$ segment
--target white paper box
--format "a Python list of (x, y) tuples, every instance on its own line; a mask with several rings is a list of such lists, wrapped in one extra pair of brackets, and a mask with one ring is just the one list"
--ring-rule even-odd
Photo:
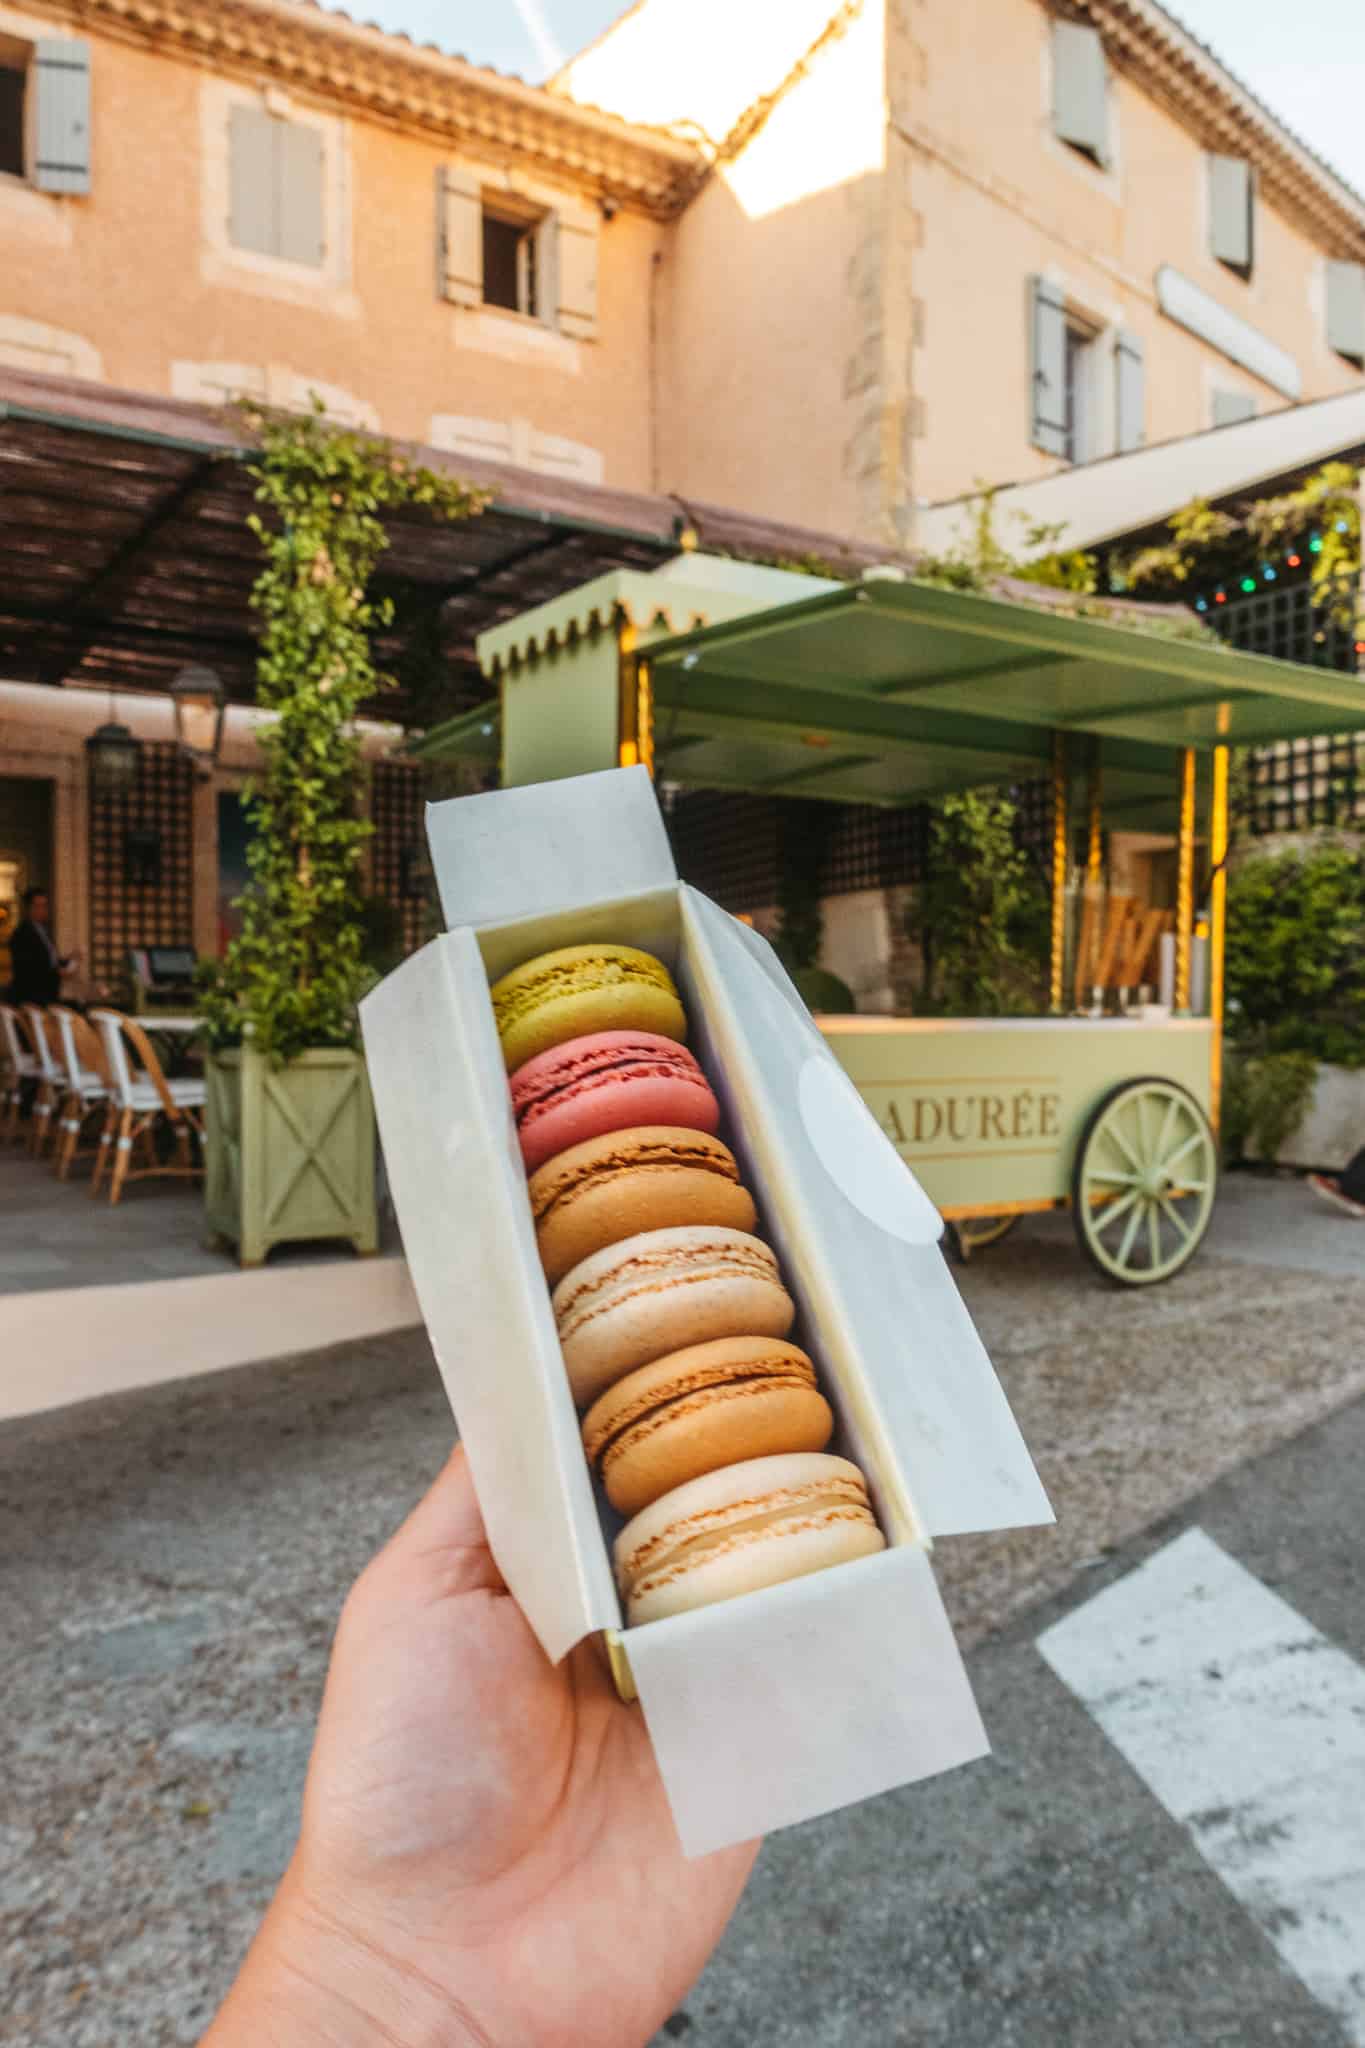
[(642, 946), (670, 964), (688, 1013), (691, 1044), (720, 1095), (728, 1138), (799, 1309), (793, 1336), (813, 1356), (839, 1423), (833, 1447), (861, 1464), (891, 1549), (883, 1555), (625, 1633), (624, 1643), (683, 1843), (694, 1856), (980, 1756), (987, 1743), (925, 1555), (933, 1535), (1050, 1521), (1050, 1508), (998, 1383), (937, 1246), (940, 1219), (828, 1051), (770, 947), (678, 878), (645, 770), (631, 768), (431, 806), (427, 832), (449, 932), (404, 964), (365, 1000), (361, 1018), (389, 1177), (415, 1289), (465, 1444), (495, 1559), (547, 1654), (555, 1662), (585, 1635), (622, 1626), (607, 1546), (616, 1522), (588, 1474), (540, 1263), (487, 984), (547, 948), (602, 939)]

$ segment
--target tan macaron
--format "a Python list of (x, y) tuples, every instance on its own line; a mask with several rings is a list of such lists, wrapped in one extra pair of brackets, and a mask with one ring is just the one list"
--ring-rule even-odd
[(658, 1359), (620, 1380), (596, 1401), (581, 1425), (585, 1452), (600, 1473), (610, 1501), (620, 1513), (631, 1516), (674, 1487), (726, 1465), (778, 1453), (823, 1450), (833, 1430), (832, 1412), (816, 1385), (814, 1366), (802, 1350), (779, 1339), (742, 1335), (699, 1344)]
[(711, 1472), (669, 1492), (634, 1516), (615, 1540), (616, 1571), (630, 1626), (638, 1626), (880, 1552), (886, 1544), (874, 1518), (863, 1475), (851, 1462), (829, 1454), (807, 1453), (754, 1459)]
[(553, 1291), (552, 1306), (574, 1400), (581, 1409), (590, 1406), (609, 1386), (640, 1367), (682, 1349), (724, 1337), (747, 1335), (784, 1337), (794, 1321), (794, 1303), (783, 1287), (775, 1255), (767, 1245), (745, 1232), (717, 1227), (686, 1226), (640, 1234), (596, 1253), (571, 1270)]
[(542, 1263), (552, 1285), (591, 1254), (640, 1233), (687, 1225), (711, 1225), (751, 1232), (757, 1217), (751, 1196), (740, 1184), (738, 1166), (727, 1145), (703, 1132), (679, 1127), (641, 1126), (591, 1138), (556, 1155), (530, 1177), (529, 1191)]

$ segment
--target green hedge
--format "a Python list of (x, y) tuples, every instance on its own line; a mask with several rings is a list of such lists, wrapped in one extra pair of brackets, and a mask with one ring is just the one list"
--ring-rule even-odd
[(1248, 1058), (1291, 1053), (1346, 1067), (1365, 1066), (1365, 857), (1338, 842), (1327, 842), (1308, 852), (1251, 857), (1229, 877), (1228, 897), (1227, 988), (1229, 1036)]

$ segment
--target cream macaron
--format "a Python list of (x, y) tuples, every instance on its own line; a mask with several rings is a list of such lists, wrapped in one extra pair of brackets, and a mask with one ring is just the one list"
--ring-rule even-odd
[(846, 1459), (822, 1453), (793, 1453), (750, 1460), (707, 1473), (663, 1495), (630, 1520), (615, 1541), (615, 1565), (629, 1625), (636, 1626), (725, 1600), (879, 1552), (886, 1542), (875, 1520), (862, 1472)]
[(585, 1408), (614, 1382), (640, 1366), (690, 1345), (733, 1336), (785, 1337), (794, 1319), (794, 1304), (783, 1285), (775, 1255), (762, 1241), (741, 1229), (695, 1224), (641, 1232), (592, 1254), (570, 1270), (554, 1289), (551, 1302), (575, 1403)]

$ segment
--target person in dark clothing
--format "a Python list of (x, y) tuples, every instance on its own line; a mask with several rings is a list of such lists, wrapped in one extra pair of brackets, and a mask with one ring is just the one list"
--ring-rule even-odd
[(1314, 1174), (1309, 1176), (1309, 1182), (1316, 1194), (1327, 1203), (1357, 1220), (1365, 1220), (1365, 1147), (1362, 1147), (1352, 1158), (1339, 1175), (1333, 1176)]
[(36, 887), (25, 891), (22, 900), (23, 916), (11, 937), (11, 968), (10, 999), (17, 1004), (31, 1003), (45, 1006), (59, 1000), (62, 976), (78, 964), (78, 955), (60, 956), (49, 928), (50, 904), (46, 890)]

